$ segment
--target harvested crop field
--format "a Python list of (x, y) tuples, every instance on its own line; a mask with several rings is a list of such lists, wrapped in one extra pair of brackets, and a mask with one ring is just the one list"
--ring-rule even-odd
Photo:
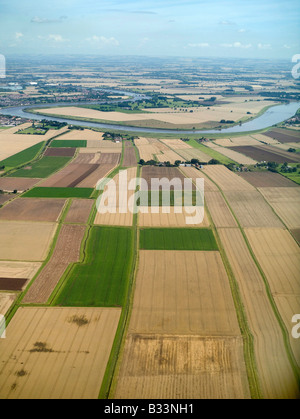
[(205, 201), (208, 208), (209, 212), (216, 227), (220, 228), (221, 227), (236, 227), (237, 225), (236, 221), (220, 191), (209, 191), (205, 193)]
[[(283, 224), (267, 203), (261, 194), (256, 190), (252, 191), (229, 191), (225, 192), (226, 197), (235, 215), (242, 227), (273, 227), (284, 228)], [(295, 188), (287, 188), (292, 190)]]
[(195, 251), (141, 250), (139, 256), (140, 257), (132, 313), (129, 326), (129, 333), (153, 333), (176, 334), (198, 334), (202, 336), (233, 336), (240, 335), (235, 309), (226, 272), (219, 252), (213, 251)]
[(63, 225), (60, 231), (55, 247), (54, 251), (49, 261), (34, 281), (23, 299), (22, 303), (46, 303), (66, 269), (70, 263), (79, 261), (81, 244), (86, 230), (86, 226), (80, 225)]
[(69, 223), (87, 223), (90, 214), (93, 206), (94, 205), (94, 201), (90, 199), (73, 199), (64, 222)]
[[(170, 190), (174, 190), (182, 189), (183, 191), (183, 186), (185, 177), (178, 168), (172, 167), (145, 166), (142, 168), (141, 178), (147, 181), (141, 184), (141, 190), (168, 190), (170, 184)], [(177, 179), (179, 189), (174, 181), (174, 185), (172, 188), (172, 183), (168, 182), (173, 180), (173, 179)], [(162, 180), (159, 185), (155, 186), (156, 180)], [(147, 188), (145, 187), (147, 183)]]
[(300, 286), (299, 282), (300, 274), (300, 248), (287, 230), (274, 228), (262, 228), (258, 229), (245, 229), (246, 234), (254, 253), (260, 264), (269, 282), (272, 293), (277, 294), (283, 294), (300, 295)]
[(117, 308), (52, 308), (21, 307), (16, 313), (7, 328), (7, 339), (0, 339), (1, 359), (0, 382), (0, 399), (97, 399), (119, 321), (121, 310)]
[(78, 184), (75, 186), (78, 188), (95, 188), (98, 182), (99, 181), (106, 176), (117, 166), (113, 164), (103, 164), (97, 166), (99, 167), (95, 170), (83, 180)]
[[(230, 147), (231, 150), (244, 154), (252, 159), (256, 160), (257, 162), (266, 161), (270, 161), (280, 163), (288, 162), (287, 163), (299, 162), (299, 157), (294, 153), (290, 153), (286, 152), (274, 147), (270, 146), (240, 146), (236, 147)], [(268, 149), (264, 147), (269, 147)]]
[(247, 379), (243, 356), (242, 339), (238, 337), (225, 337), (179, 336), (136, 334), (130, 334), (127, 338), (124, 351), (123, 360), (116, 385), (116, 389), (113, 395), (114, 399), (171, 399), (175, 400), (182, 399), (245, 399), (250, 398), (250, 394)]
[(265, 132), (264, 131), (264, 135), (271, 138), (276, 140), (282, 143), (296, 142), (300, 142), (300, 133), (298, 132), (284, 131), (278, 131), (273, 130)]
[(126, 167), (137, 166), (137, 159), (135, 149), (132, 145), (133, 144), (125, 144), (122, 167)]
[(235, 173), (231, 171), (222, 165), (208, 165), (203, 167), (203, 172), (223, 190), (221, 191), (254, 191), (255, 188)]
[(61, 156), (74, 157), (76, 150), (76, 148), (56, 148), (52, 147), (54, 148), (47, 148), (47, 149), (44, 154), (44, 156), (56, 156), (54, 157)]
[(173, 206), (165, 208), (162, 206), (160, 207), (140, 207), (138, 215), (138, 225), (141, 227), (196, 227), (196, 228), (209, 227), (210, 223), (206, 213), (203, 208), (191, 207), (185, 207), (181, 206), (179, 207)]
[(296, 183), (277, 173), (268, 171), (264, 172), (243, 172), (239, 173), (240, 176), (252, 185), (257, 188), (280, 187), (297, 187)]
[(86, 153), (79, 154), (75, 157), (77, 158), (73, 161), (77, 164), (100, 164), (100, 161), (101, 155), (98, 151), (97, 153), (88, 152)]
[(63, 209), (66, 202), (64, 199), (26, 199), (18, 198), (7, 204), (7, 205), (0, 210), (0, 220), (25, 221), (44, 221), (53, 222), (57, 221), (61, 214)]
[(180, 139), (163, 139), (159, 141), (161, 141), (166, 145), (171, 148), (175, 150), (180, 149), (178, 150), (187, 149), (192, 149), (192, 148), (187, 142), (183, 141)]
[(1, 177), (0, 180), (0, 189), (4, 191), (11, 192), (15, 191), (16, 190), (19, 192), (23, 192), (26, 190), (30, 189), (35, 185), (42, 179), (38, 178), (22, 178), (16, 177), (18, 178), (10, 177)]
[(238, 145), (257, 145), (260, 143), (252, 137), (247, 135), (244, 136), (228, 138), (216, 139), (212, 141), (219, 146), (226, 147), (228, 147)]
[(102, 140), (103, 134), (102, 132), (94, 131), (89, 129), (85, 129), (81, 130), (71, 129), (73, 130), (67, 130), (67, 131), (61, 138), (64, 140)]
[[(0, 292), (0, 313), (1, 315), (5, 315), (14, 302), (16, 298), (16, 293)], [(0, 341), (2, 340), (1, 338)], [(0, 397), (1, 399), (1, 395)]]
[(100, 225), (123, 226), (131, 226), (133, 222), (133, 218), (134, 204), (132, 198), (134, 194), (134, 191), (128, 191), (128, 186), (131, 181), (136, 178), (137, 172), (137, 168), (129, 168), (129, 169), (120, 171), (105, 187), (102, 194), (97, 201), (97, 212), (94, 223)]
[(56, 223), (19, 222), (3, 221), (0, 224), (0, 234), (1, 238), (0, 245), (0, 260), (38, 261), (42, 261), (46, 259), (48, 252), (56, 230)]
[(191, 148), (187, 149), (179, 149), (177, 150), (177, 154), (180, 155), (181, 159), (178, 160), (191, 161), (191, 159), (197, 159), (201, 162), (207, 163), (208, 162), (212, 159), (209, 155), (195, 148)]
[(300, 187), (292, 188), (280, 187), (274, 188), (264, 188), (260, 189), (260, 191), (268, 202), (272, 207), (276, 213), (282, 220), (290, 229), (295, 229), (300, 228)]
[(180, 167), (180, 171), (184, 174), (184, 176), (190, 179), (195, 183), (196, 183), (196, 179), (204, 179), (204, 187), (205, 193), (208, 191), (217, 191), (219, 190), (217, 186), (201, 171), (196, 169), (193, 167)]
[(156, 154), (156, 157), (159, 162), (168, 162), (168, 161), (172, 164), (174, 164), (177, 160), (181, 161), (182, 159), (182, 157), (178, 154), (172, 150), (168, 149), (168, 150), (161, 152), (163, 153)]
[(72, 188), (76, 186), (97, 169), (100, 166), (96, 164), (82, 164), (72, 163), (67, 166), (58, 172), (54, 174), (47, 179), (41, 183), (41, 186), (46, 187), (68, 187)]
[(14, 278), (17, 279), (21, 278), (32, 279), (38, 270), (41, 266), (41, 263), (31, 262), (20, 262), (4, 261), (0, 261), (0, 277)]
[(299, 388), (289, 361), (280, 326), (271, 305), (263, 279), (250, 253), (240, 229), (236, 228), (224, 228), (218, 230), (221, 242), (228, 258), (240, 291), (241, 299), (241, 303), (243, 304), (250, 330), (253, 335), (253, 346), (259, 380), (263, 398), (270, 399), (295, 398), (299, 398)]

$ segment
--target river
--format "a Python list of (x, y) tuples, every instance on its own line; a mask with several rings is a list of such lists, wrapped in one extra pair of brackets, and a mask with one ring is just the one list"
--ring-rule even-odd
[[(36, 120), (53, 120), (86, 127), (93, 127), (124, 131), (129, 131), (137, 133), (150, 133), (173, 134), (223, 134), (240, 133), (259, 130), (269, 127), (282, 122), (294, 115), (300, 106), (300, 102), (291, 102), (288, 104), (283, 104), (270, 107), (261, 115), (240, 125), (230, 127), (221, 129), (205, 130), (189, 130), (148, 128), (138, 127), (133, 127), (126, 125), (91, 122), (72, 119), (62, 118), (51, 116), (46, 116), (33, 114), (27, 111), (28, 106), (13, 107), (0, 109), (0, 114), (16, 116), (24, 118), (28, 118)], [(89, 104), (88, 102), (80, 102), (78, 103), (68, 103), (64, 104), (62, 103), (39, 105), (38, 108), (50, 108), (64, 105), (71, 106)], [(134, 101), (147, 98), (145, 95), (138, 95), (133, 93), (123, 92), (114, 92), (120, 94), (129, 95), (132, 97), (131, 101)], [(111, 103), (109, 101), (100, 103)], [(95, 104), (94, 102), (90, 104)]]

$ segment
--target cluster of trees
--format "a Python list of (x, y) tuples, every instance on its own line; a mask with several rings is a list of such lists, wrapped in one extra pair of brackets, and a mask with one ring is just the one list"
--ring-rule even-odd
[(219, 161), (215, 159), (211, 159), (208, 163), (204, 162), (201, 162), (197, 159), (194, 158), (189, 161), (185, 161), (177, 160), (172, 164), (171, 165), (170, 161), (160, 162), (155, 161), (157, 160), (152, 160), (146, 161), (142, 159), (139, 160), (139, 164), (143, 166), (146, 165), (157, 166), (161, 166), (163, 165), (167, 167), (179, 167), (181, 163), (182, 164), (200, 165), (204, 165), (208, 164), (210, 165), (221, 164), (220, 161)]

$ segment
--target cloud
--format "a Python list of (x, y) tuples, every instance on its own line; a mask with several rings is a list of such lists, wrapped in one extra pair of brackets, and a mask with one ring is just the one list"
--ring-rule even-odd
[(237, 31), (240, 33), (245, 33), (246, 31), (247, 30), (242, 28)]
[(290, 46), (286, 44), (285, 45), (284, 43), (283, 48), (289, 49), (292, 47)]
[(257, 45), (258, 49), (271, 49), (271, 44), (264, 44), (260, 43)]
[(194, 47), (197, 48), (205, 48), (210, 46), (209, 43), (189, 43), (188, 46), (194, 48)]
[(115, 13), (119, 13), (134, 14), (151, 15), (157, 15), (158, 13), (153, 11), (141, 10), (133, 10), (115, 9), (105, 9), (101, 10), (104, 12)]
[(219, 25), (223, 25), (228, 26), (236, 25), (236, 23), (231, 21), (225, 20), (221, 20), (223, 21), (219, 21)]
[(100, 36), (94, 35), (93, 36), (86, 38), (86, 41), (93, 43), (98, 43), (96, 44), (104, 45), (119, 46), (119, 41), (113, 37), (108, 38), (104, 36)]
[(49, 34), (49, 35), (45, 37), (43, 36), (38, 36), (38, 39), (43, 40), (45, 40), (51, 42), (63, 43), (64, 42), (69, 41), (69, 39), (63, 38), (62, 35), (56, 34)]
[(36, 16), (31, 19), (31, 23), (43, 24), (44, 23), (59, 23), (67, 19), (67, 16), (61, 16), (60, 18), (56, 19), (43, 18)]
[(239, 42), (235, 42), (233, 43), (224, 43), (220, 45), (221, 47), (228, 48), (240, 48), (247, 49), (252, 47), (252, 45), (251, 43), (247, 44), (243, 44)]
[(16, 32), (15, 35), (15, 39), (17, 40), (21, 39), (24, 35), (20, 32)]

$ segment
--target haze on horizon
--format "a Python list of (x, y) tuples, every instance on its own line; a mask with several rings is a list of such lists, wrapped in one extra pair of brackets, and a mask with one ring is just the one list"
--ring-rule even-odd
[(142, 2), (135, 0), (128, 1), (116, 0), (55, 0), (43, 2), (35, 0), (0, 0), (0, 54), (6, 55), (21, 54), (78, 54), (121, 55), (204, 57), (232, 57), (243, 58), (290, 59), (295, 54), (300, 53), (300, 5), (298, 0), (238, 0), (147, 0)]

